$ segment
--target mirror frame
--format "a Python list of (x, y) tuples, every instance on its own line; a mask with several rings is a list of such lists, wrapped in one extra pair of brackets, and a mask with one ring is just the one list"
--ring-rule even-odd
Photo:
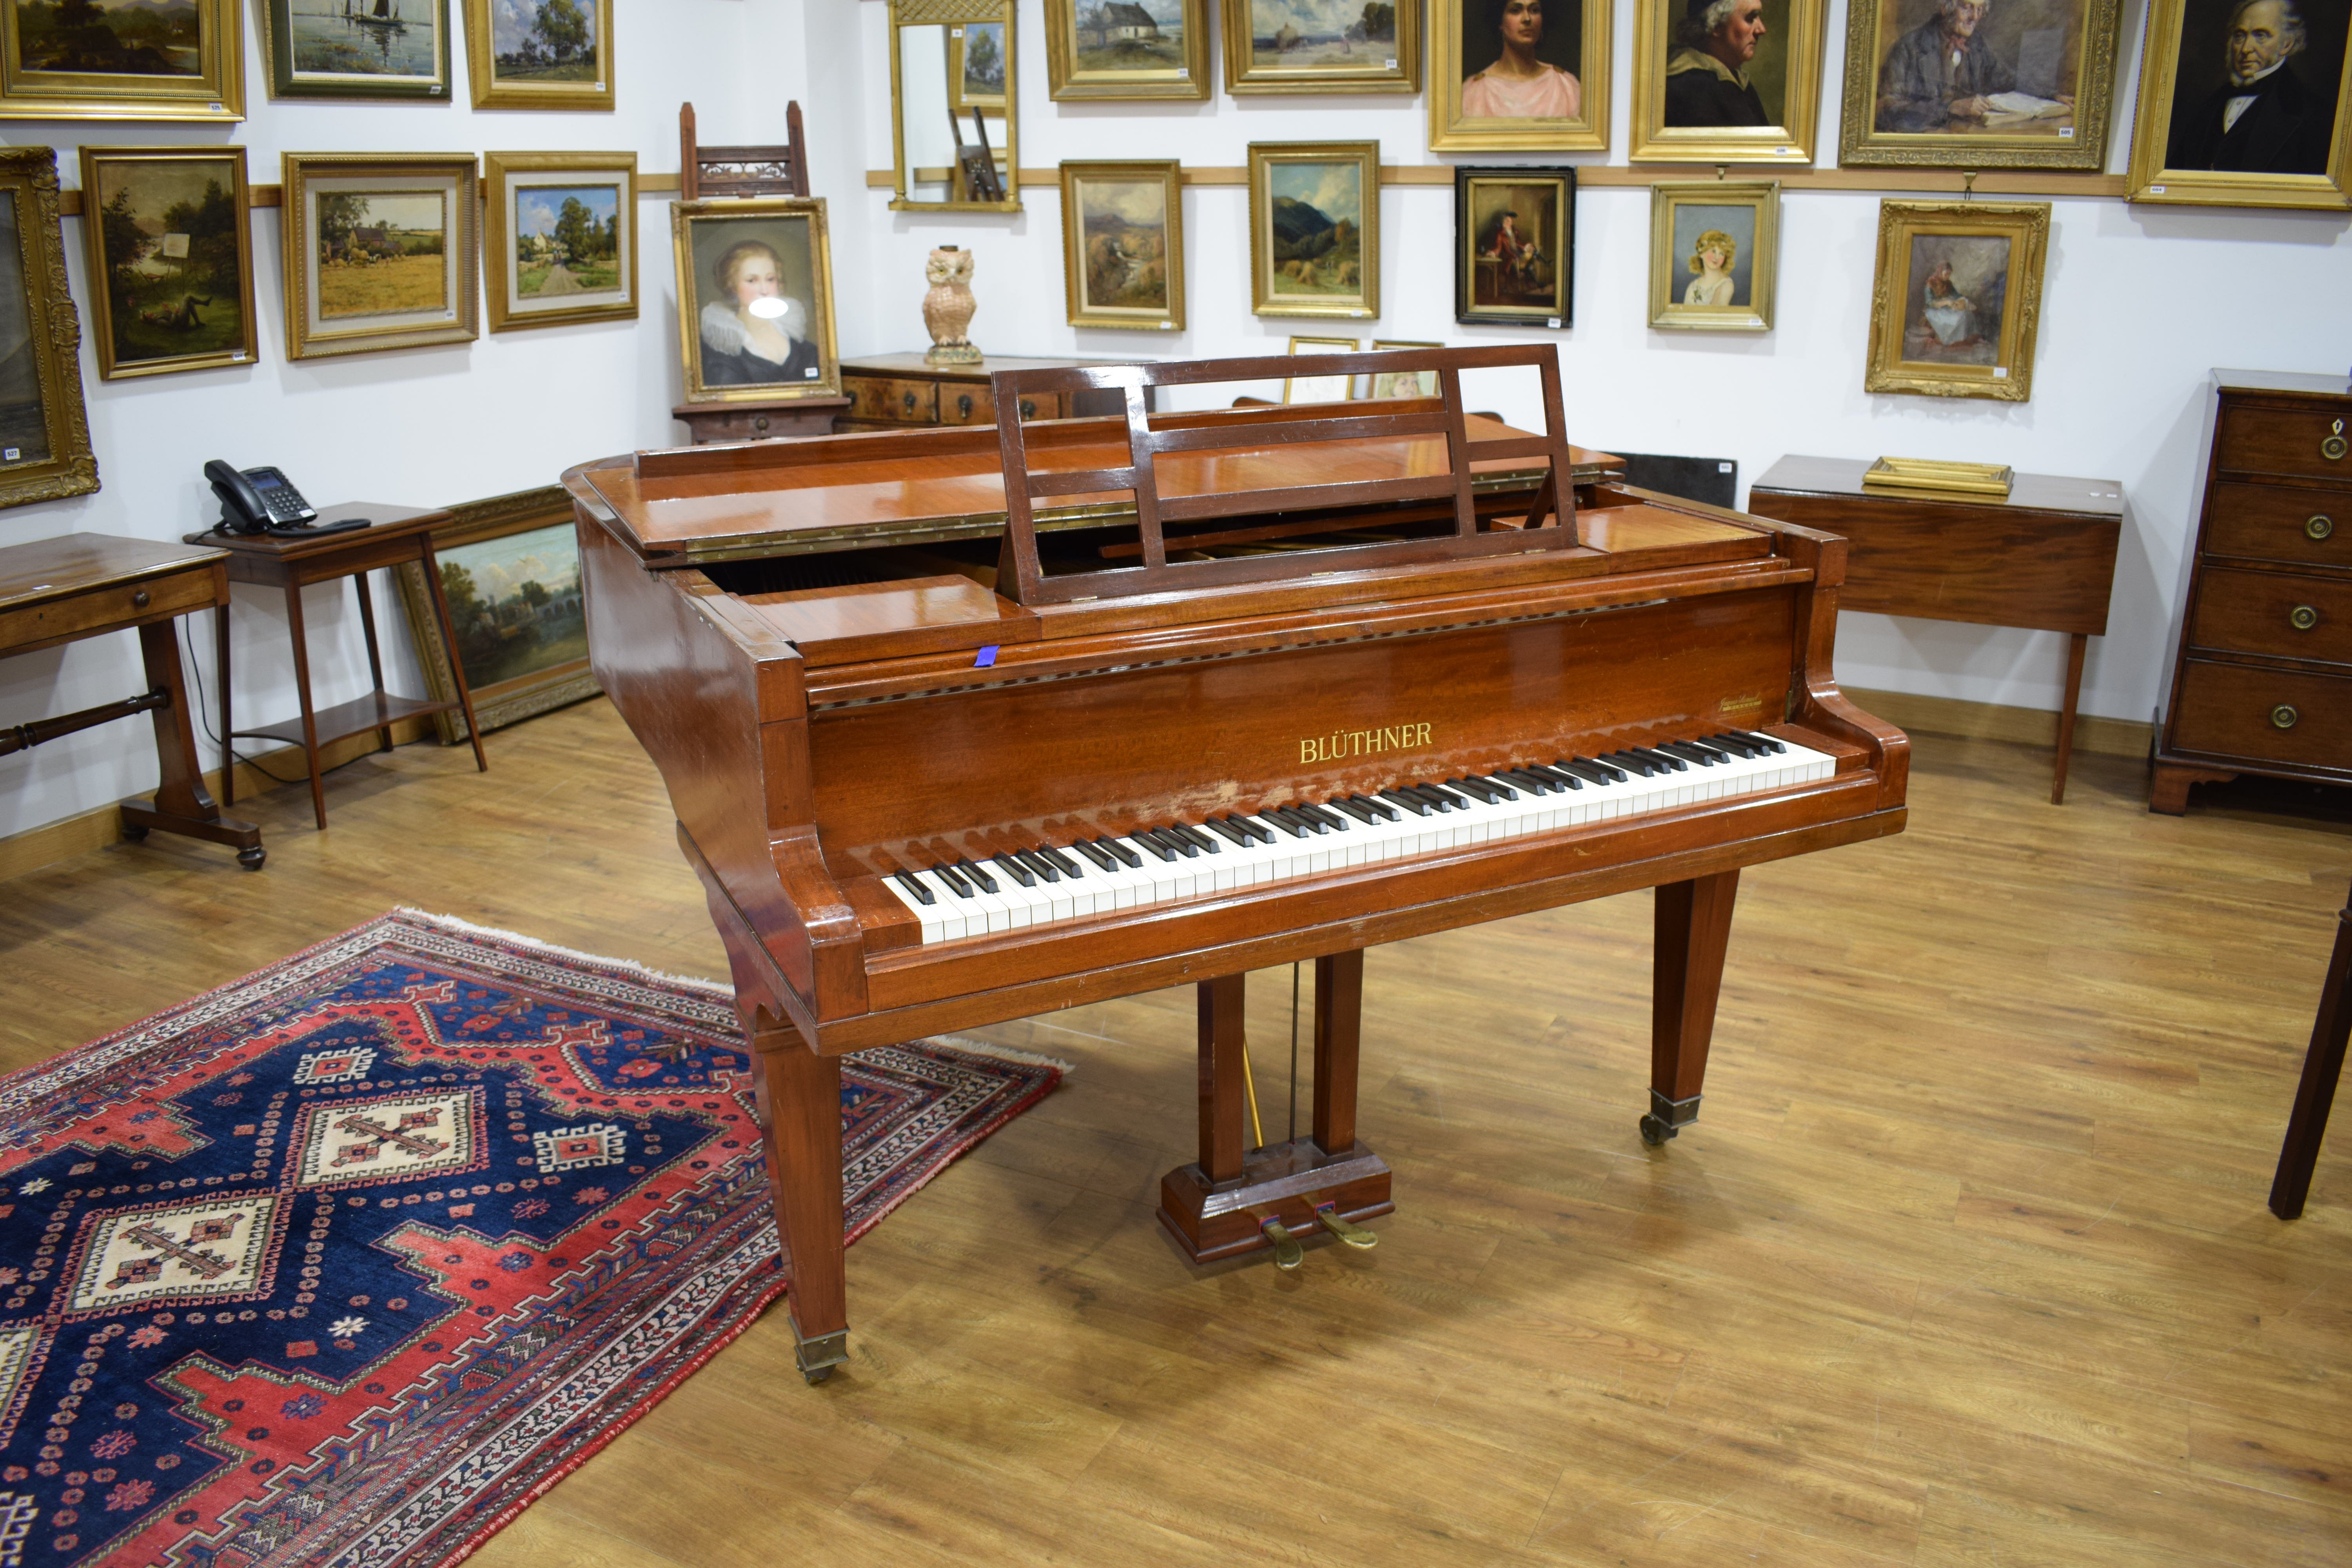
[[(895, 211), (1021, 211), (1018, 158), (1016, 0), (890, 0), (888, 18), (894, 196), (888, 206)], [(900, 29), (907, 26), (953, 26), (977, 22), (1002, 22), (1006, 46), (1003, 147), (990, 149), (1003, 163), (1005, 199), (996, 202), (919, 200), (909, 197), (910, 174), (906, 156)]]

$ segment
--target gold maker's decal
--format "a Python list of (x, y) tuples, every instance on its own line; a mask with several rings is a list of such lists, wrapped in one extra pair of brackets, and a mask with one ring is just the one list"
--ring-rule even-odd
[(1299, 743), (1301, 763), (1313, 763), (1430, 746), (1432, 726), (1427, 723), (1406, 723), (1395, 726), (1337, 731), (1325, 735), (1302, 738)]

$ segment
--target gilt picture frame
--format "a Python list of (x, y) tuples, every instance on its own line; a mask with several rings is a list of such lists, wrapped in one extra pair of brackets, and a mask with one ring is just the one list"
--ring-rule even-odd
[(1609, 145), (1612, 7), (1608, 0), (1428, 0), (1430, 45), (1428, 110), (1430, 147), (1444, 152), (1547, 151), (1605, 151)]
[(1807, 164), (1813, 161), (1824, 53), (1825, 0), (1635, 0), (1630, 156), (1636, 161)]
[(1185, 323), (1184, 250), (1179, 163), (1169, 161), (1065, 162), (1060, 166), (1066, 318), (1071, 326), (1131, 331), (1181, 331)]
[(1248, 149), (1250, 247), (1253, 312), (1261, 316), (1360, 320), (1380, 314), (1379, 144), (1375, 142), (1251, 143)]
[[(1284, 405), (1352, 400), (1355, 396), (1355, 377), (1346, 375), (1284, 377), (1281, 401)], [(1353, 337), (1329, 337), (1292, 334), (1287, 340), (1286, 353), (1291, 355), (1359, 352), (1360, 341)]]
[(583, 322), (635, 320), (640, 313), (635, 219), (637, 178), (635, 153), (507, 153), (484, 154), (488, 313), (491, 332)]
[(281, 216), (288, 357), (298, 360), (467, 342), (479, 336), (479, 212), (476, 161), (471, 153), (289, 153), (282, 154), (283, 209)]
[(68, 289), (60, 222), (59, 190), (54, 149), (38, 145), (0, 148), (0, 508), (96, 492), (101, 487), (90, 440), (80, 374), (79, 319)]
[(2052, 210), (2048, 203), (1885, 201), (1881, 202), (1877, 259), (1864, 382), (1864, 391), (2029, 401)]
[[(1373, 373), (1367, 377), (1367, 396), (1372, 398), (1440, 396), (1442, 392), (1439, 371), (1428, 370)], [(1446, 346), (1440, 342), (1421, 340), (1394, 340), (1375, 338), (1368, 347), (1373, 352), (1417, 348), (1438, 349)]]
[(2128, 199), (2136, 203), (2327, 209), (2352, 208), (2352, 0), (2258, 0), (2243, 7), (2234, 0), (2149, 0), (2128, 173)]
[(1004, 41), (1009, 24), (997, 21), (971, 21), (950, 29), (946, 42), (947, 99), (950, 110), (963, 115), (977, 110), (999, 116), (1006, 110), (1009, 53)]
[(2105, 168), (2117, 59), (2120, 0), (1852, 0), (1847, 29), (1840, 147), (1841, 165), (1974, 169), (1995, 168), (2096, 171)]
[(1576, 170), (1571, 166), (1456, 166), (1454, 170), (1454, 316), (1457, 322), (1561, 330), (1573, 325)]
[(91, 309), (90, 331), (100, 377), (110, 380), (254, 363), (258, 356), (246, 151), (242, 146), (109, 147), (84, 145), (79, 151), (84, 231)]
[(1341, 7), (1354, 18), (1340, 26), (1328, 5), (1315, 0), (1221, 0), (1224, 87), (1231, 95), (1418, 93), (1421, 87), (1422, 0), (1367, 0), (1359, 13), (1351, 5)]
[(1207, 100), (1212, 92), (1209, 58), (1209, 0), (1044, 0), (1050, 99), (1062, 101), (1096, 100)]
[[(40, 0), (0, 0), (0, 119), (236, 121), (244, 120), (243, 37), (239, 0), (187, 0), (169, 7), (131, 0), (90, 0), (97, 20), (63, 32), (57, 5)], [(101, 29), (106, 41), (95, 43), (91, 35)]]
[(452, 91), (449, 0), (256, 0), (263, 32), (263, 57), (272, 99), (448, 100)]
[(469, 80), (473, 108), (553, 110), (612, 110), (615, 99), (613, 0), (463, 0)]
[(840, 380), (825, 203), (824, 198), (757, 197), (671, 203), (672, 226), (686, 403), (767, 402), (840, 395)]
[(1648, 324), (1655, 329), (1765, 331), (1772, 328), (1776, 289), (1780, 184), (1776, 181), (1735, 182), (1721, 180), (1654, 184)]

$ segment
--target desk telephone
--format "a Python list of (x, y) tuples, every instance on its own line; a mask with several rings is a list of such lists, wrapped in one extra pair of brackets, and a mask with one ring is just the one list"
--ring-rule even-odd
[(241, 471), (216, 458), (205, 463), (203, 471), (221, 503), (220, 531), (226, 533), (306, 536), (369, 527), (367, 519), (347, 519), (322, 525), (317, 522), (318, 513), (278, 468), (265, 466)]

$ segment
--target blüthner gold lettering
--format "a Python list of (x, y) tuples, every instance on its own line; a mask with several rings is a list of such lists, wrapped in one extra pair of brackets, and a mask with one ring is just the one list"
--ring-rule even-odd
[(1427, 723), (1405, 723), (1393, 726), (1334, 731), (1327, 735), (1302, 738), (1299, 743), (1301, 763), (1313, 763), (1430, 746), (1432, 726)]

